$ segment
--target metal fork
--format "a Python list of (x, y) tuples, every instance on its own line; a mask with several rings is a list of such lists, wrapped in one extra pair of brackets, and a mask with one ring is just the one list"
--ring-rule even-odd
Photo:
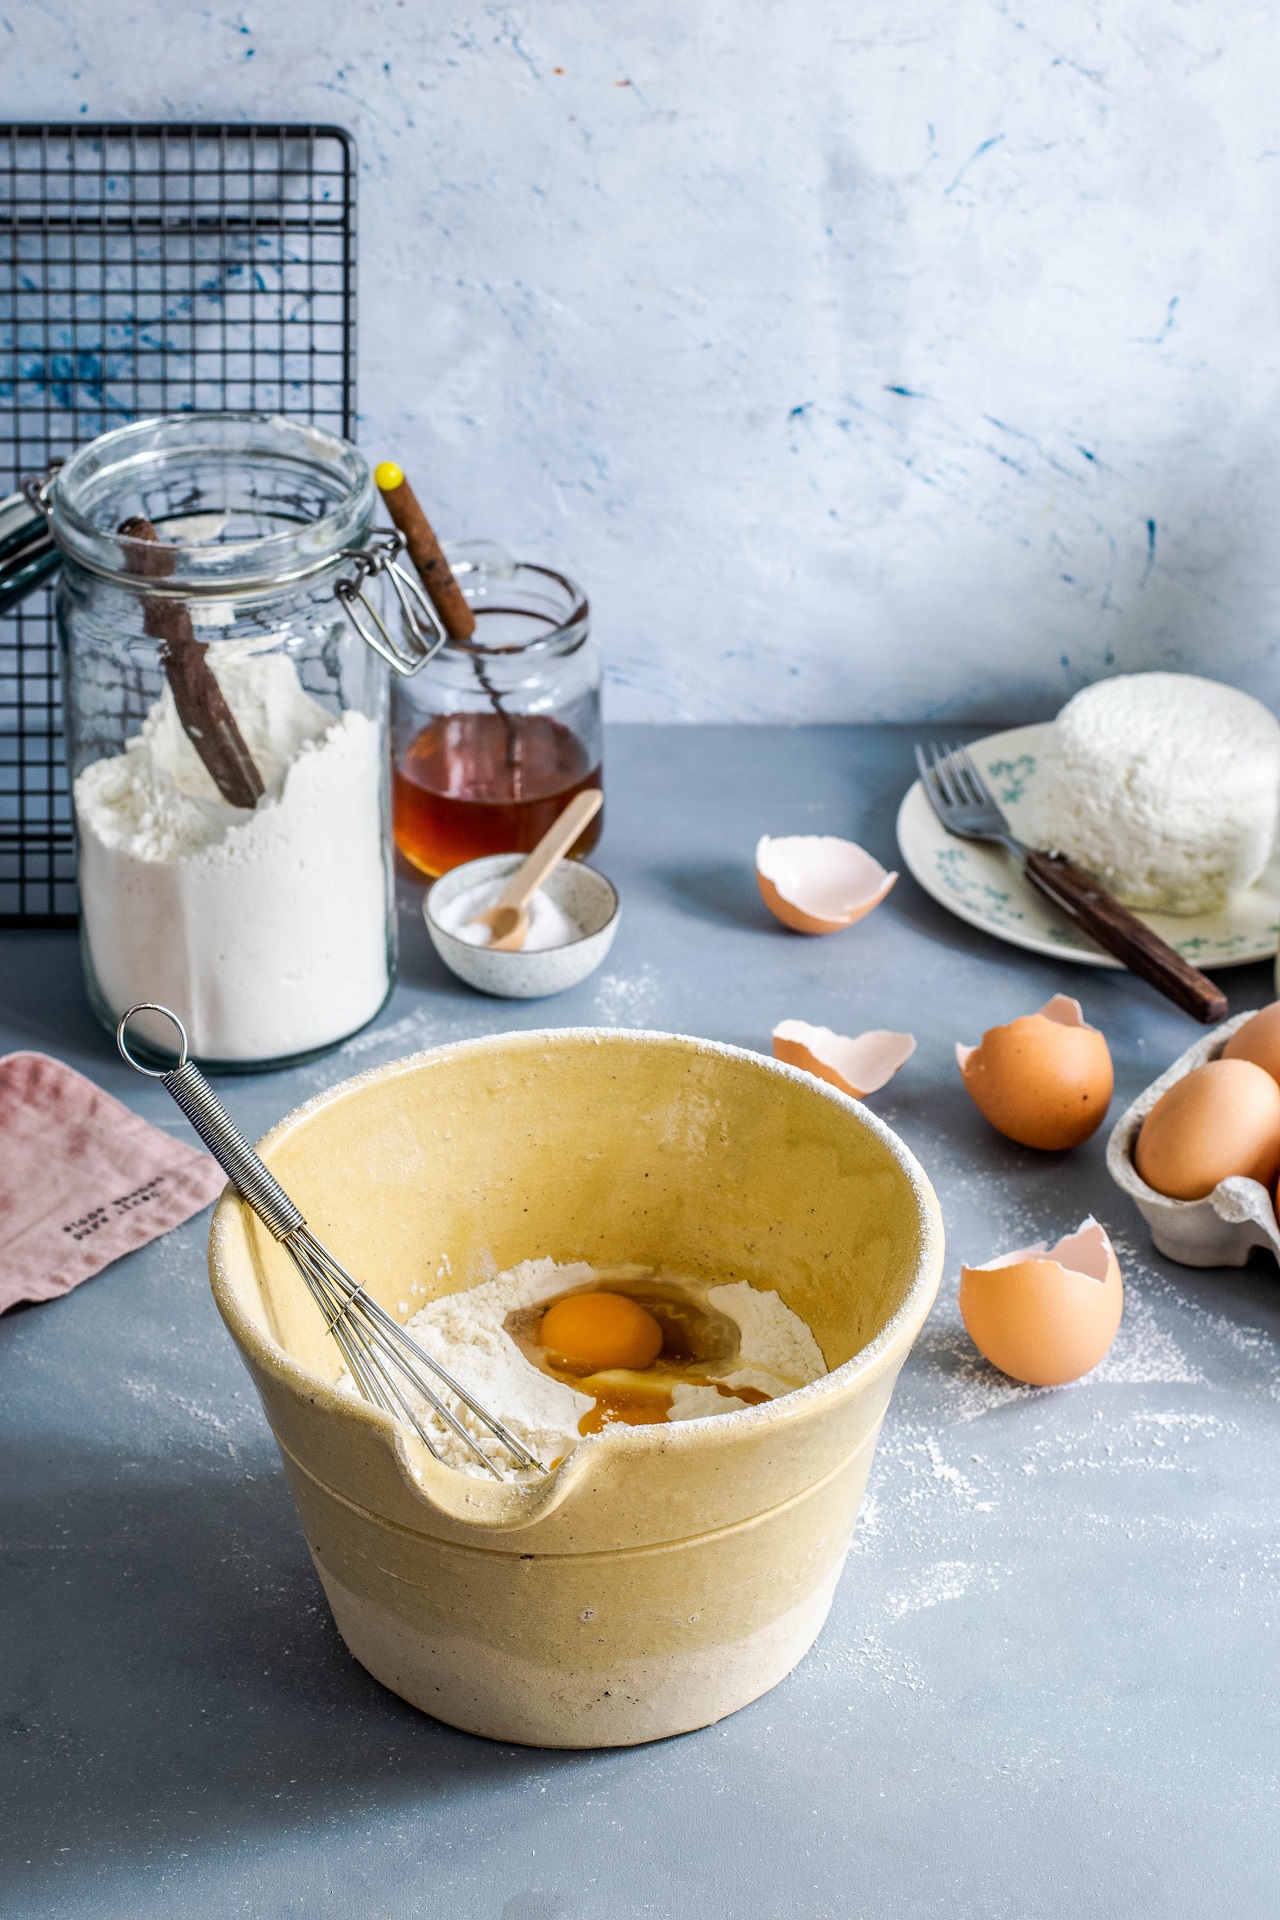
[(1019, 865), (1024, 877), (1050, 902), (1122, 963), (1204, 1024), (1214, 1024), (1228, 1012), (1227, 996), (1205, 975), (1197, 970), (1090, 876), (1063, 856), (1027, 847), (1014, 834), (965, 746), (916, 745), (915, 754), (925, 794), (943, 826), (958, 837), (1003, 845)]

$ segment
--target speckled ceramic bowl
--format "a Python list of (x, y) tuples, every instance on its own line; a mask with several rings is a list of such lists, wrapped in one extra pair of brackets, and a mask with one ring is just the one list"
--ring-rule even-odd
[(384, 1685), (447, 1723), (500, 1740), (561, 1747), (634, 1744), (706, 1725), (762, 1694), (795, 1666), (819, 1632), (833, 1596), (893, 1383), (938, 1289), (943, 1232), (931, 1186), (910, 1152), (873, 1113), (806, 1073), (739, 1048), (661, 1034), (589, 1029), (513, 1033), (430, 1051), (330, 1089), (260, 1142), (262, 1155), (323, 1240), (401, 1322), (424, 1303), (529, 1257), (670, 1265), (692, 1276), (772, 1287), (810, 1325), (831, 1371), (807, 1387), (756, 1407), (672, 1424), (614, 1425), (587, 1438), (533, 1486), (482, 1480), (444, 1465), (388, 1414), (335, 1389), (341, 1355), (291, 1261), (230, 1187), (216, 1209), (209, 1252), (215, 1299), (260, 1392), (320, 1578), (347, 1646)]
[(555, 994), (579, 984), (599, 966), (613, 943), (620, 916), (620, 901), (611, 881), (595, 870), (576, 861), (565, 861), (550, 875), (544, 890), (557, 906), (583, 930), (582, 937), (568, 944), (535, 952), (497, 951), (468, 944), (442, 926), (436, 916), (465, 891), (485, 881), (505, 879), (524, 861), (524, 854), (502, 854), (470, 861), (441, 876), (424, 897), (423, 910), (431, 942), (446, 965), (470, 986), (499, 997), (536, 998)]

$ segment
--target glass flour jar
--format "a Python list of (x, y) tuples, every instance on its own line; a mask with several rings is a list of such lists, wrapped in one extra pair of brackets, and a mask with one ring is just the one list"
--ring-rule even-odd
[[(548, 567), (513, 561), (494, 543), (450, 544), (446, 555), (476, 621), (470, 639), (447, 638), (418, 677), (398, 680), (393, 691), (393, 800), (395, 839), (402, 856), (432, 879), (468, 860), (493, 854), (530, 851), (576, 793), (602, 784), (601, 667), (590, 633), (587, 597), (569, 577)], [(574, 844), (570, 857), (582, 858), (597, 845), (603, 826), (603, 809)]]
[[(134, 1002), (161, 1002), (183, 1019), (193, 1056), (207, 1068), (240, 1070), (289, 1064), (338, 1043), (377, 1015), (395, 980), (395, 931), (388, 788), (389, 664), (411, 673), (427, 660), (440, 634), (425, 598), (392, 564), (399, 536), (372, 533), (375, 489), (356, 448), (319, 429), (269, 416), (192, 414), (128, 425), (83, 447), (40, 489), (62, 559), (56, 608), (62, 653), (67, 761), (76, 823), (84, 973), (91, 1004), (109, 1030)], [(405, 639), (393, 643), (376, 598), (389, 577), (402, 605)]]

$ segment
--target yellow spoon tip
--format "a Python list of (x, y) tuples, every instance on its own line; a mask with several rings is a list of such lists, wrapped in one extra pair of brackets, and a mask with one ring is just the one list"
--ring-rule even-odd
[(375, 469), (374, 478), (379, 491), (386, 492), (394, 490), (404, 483), (404, 474), (396, 463), (389, 461), (383, 461)]

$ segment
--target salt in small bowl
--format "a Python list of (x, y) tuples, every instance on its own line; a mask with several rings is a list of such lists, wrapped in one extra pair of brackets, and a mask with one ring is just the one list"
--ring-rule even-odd
[(430, 939), (441, 958), (454, 974), (476, 989), (499, 997), (538, 998), (564, 991), (582, 982), (599, 966), (612, 945), (620, 917), (620, 900), (611, 882), (601, 873), (576, 861), (563, 861), (549, 876), (542, 889), (570, 920), (582, 928), (582, 936), (566, 944), (533, 952), (497, 950), (469, 944), (440, 924), (439, 917), (459, 896), (480, 885), (507, 879), (527, 857), (515, 852), (476, 859), (450, 870), (436, 881), (424, 898), (423, 911)]

